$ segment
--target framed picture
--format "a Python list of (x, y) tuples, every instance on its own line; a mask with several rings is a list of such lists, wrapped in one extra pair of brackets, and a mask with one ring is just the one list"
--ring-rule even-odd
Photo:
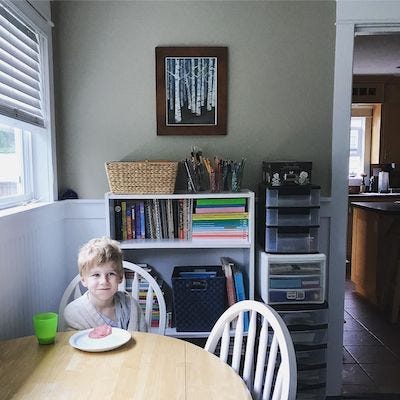
[(227, 47), (156, 47), (156, 92), (157, 114), (157, 135), (225, 135), (227, 131)]

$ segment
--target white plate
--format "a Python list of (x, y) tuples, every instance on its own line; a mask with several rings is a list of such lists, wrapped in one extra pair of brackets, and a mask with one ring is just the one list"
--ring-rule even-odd
[(80, 331), (72, 335), (69, 340), (70, 345), (80, 350), (90, 352), (100, 352), (112, 350), (119, 347), (128, 342), (131, 338), (131, 333), (125, 330), (118, 328), (113, 327), (111, 334), (103, 338), (95, 339), (89, 337), (88, 334), (94, 329), (88, 329)]

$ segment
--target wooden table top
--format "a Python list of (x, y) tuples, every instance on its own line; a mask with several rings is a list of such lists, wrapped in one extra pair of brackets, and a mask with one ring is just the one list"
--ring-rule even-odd
[(34, 336), (26, 337), (0, 342), (0, 399), (91, 399), (95, 400), (112, 399), (135, 399), (174, 400), (251, 399), (250, 394), (242, 379), (226, 364), (214, 355), (195, 345), (175, 338), (145, 333), (134, 332), (131, 340), (120, 348), (107, 352), (91, 353), (78, 350), (69, 345), (68, 339), (74, 332), (57, 333), (56, 343), (52, 345), (39, 345)]

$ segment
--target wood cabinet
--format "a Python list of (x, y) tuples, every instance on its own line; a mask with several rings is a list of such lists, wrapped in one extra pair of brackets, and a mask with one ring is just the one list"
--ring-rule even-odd
[(363, 209), (355, 208), (353, 211), (352, 226), (353, 234), (351, 260), (351, 280), (356, 284), (356, 291), (365, 297), (374, 304), (378, 304), (376, 289), (377, 264), (378, 248), (378, 227), (380, 218), (379, 214), (369, 212)]
[(380, 163), (400, 162), (400, 82), (394, 82), (385, 84), (385, 99), (382, 107), (381, 126), (380, 149)]
[[(255, 199), (254, 192), (244, 190), (240, 192), (185, 194), (124, 195), (109, 193), (105, 193), (106, 219), (107, 236), (116, 239), (115, 216), (115, 207), (118, 202), (125, 201), (133, 202), (140, 201), (193, 199), (194, 204), (197, 199), (219, 199), (244, 198), (246, 202), (246, 209), (248, 213), (248, 225), (246, 238), (241, 238), (185, 239), (152, 239), (148, 238), (140, 239), (120, 240), (125, 259), (137, 263), (147, 263), (156, 270), (167, 284), (171, 285), (171, 277), (174, 266), (221, 265), (220, 256), (230, 257), (237, 264), (243, 273), (246, 293), (249, 299), (254, 299), (255, 241), (254, 243)], [(168, 328), (166, 334), (171, 336), (190, 337), (207, 337), (210, 332), (177, 332), (175, 328)]]
[(355, 284), (356, 291), (362, 295), (369, 301), (374, 304), (382, 307), (386, 306), (391, 295), (392, 285), (398, 263), (398, 241), (400, 237), (400, 206), (393, 203), (363, 203), (354, 203), (353, 212), (353, 234), (351, 260), (351, 279)]
[(347, 246), (346, 257), (348, 262), (351, 262), (352, 247), (353, 217), (353, 208), (351, 205), (352, 202), (389, 202), (400, 201), (400, 194), (390, 194), (370, 193), (365, 194), (349, 195), (348, 200), (348, 214), (347, 237)]
[(382, 104), (381, 111), (381, 125), (379, 149), (379, 161), (374, 159), (372, 163), (379, 163), (381, 164), (395, 162), (400, 163), (400, 78), (386, 75), (381, 75), (377, 76), (371, 75), (356, 76), (353, 77), (353, 92), (352, 103), (370, 103), (374, 104), (378, 103)]

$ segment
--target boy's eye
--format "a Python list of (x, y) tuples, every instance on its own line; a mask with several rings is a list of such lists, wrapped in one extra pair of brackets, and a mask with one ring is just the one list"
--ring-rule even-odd
[(96, 273), (91, 275), (93, 277), (99, 278), (98, 277), (101, 275), (97, 273)]
[(112, 276), (116, 276), (116, 273), (115, 272), (111, 272), (107, 275)]

